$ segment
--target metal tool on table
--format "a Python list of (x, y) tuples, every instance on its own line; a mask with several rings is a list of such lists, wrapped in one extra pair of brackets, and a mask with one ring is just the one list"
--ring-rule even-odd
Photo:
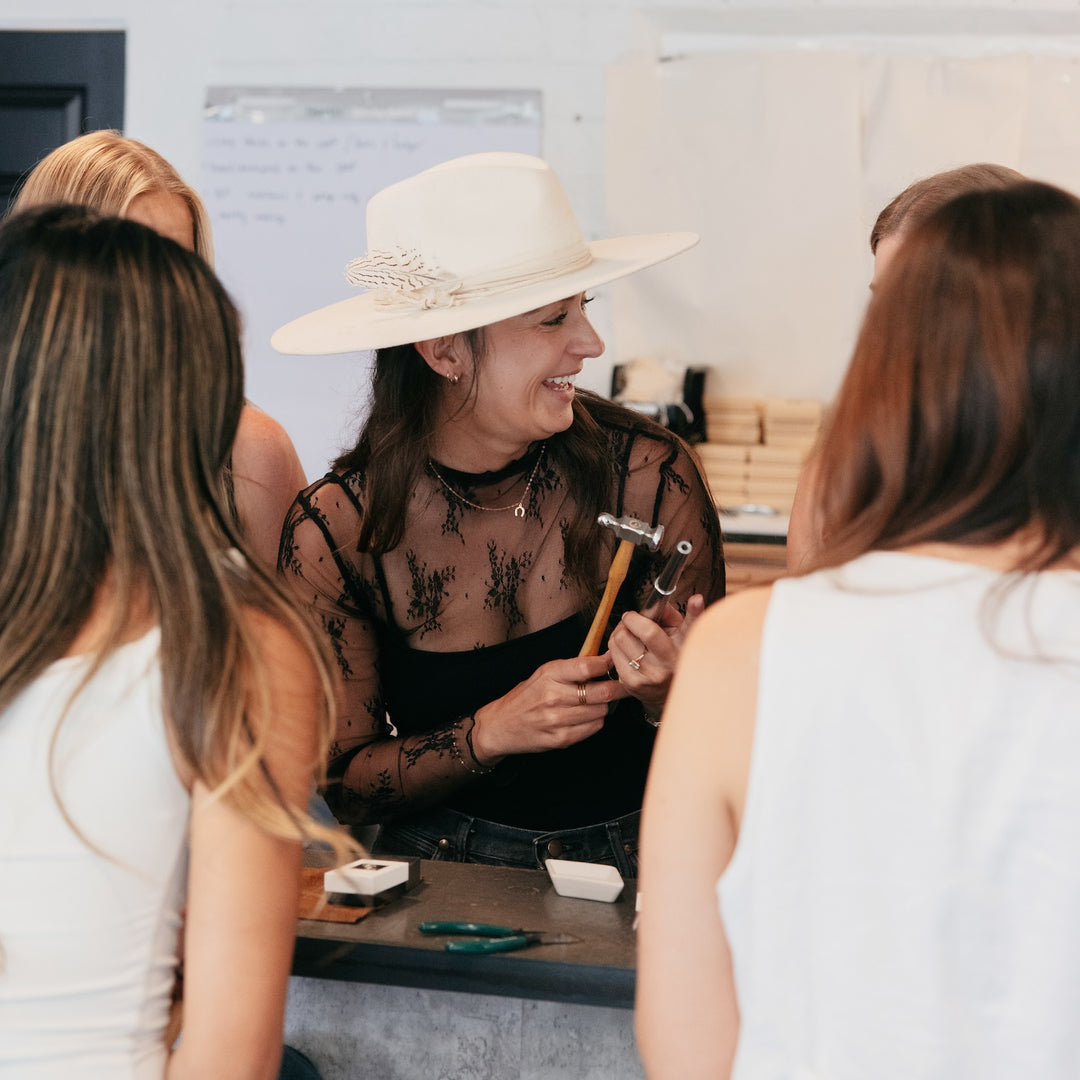
[(619, 544), (609, 570), (606, 587), (581, 650), (578, 656), (597, 656), (619, 589), (627, 574), (634, 548), (643, 545), (651, 551), (657, 551), (664, 532), (663, 525), (650, 526), (639, 519), (629, 516), (618, 518), (609, 513), (603, 512), (597, 518), (599, 525), (612, 529), (619, 540)]
[(655, 621), (659, 616), (667, 600), (675, 591), (687, 560), (692, 551), (692, 543), (687, 540), (681, 540), (667, 557), (659, 573), (654, 581), (652, 594), (649, 600), (640, 610), (641, 614)]
[(505, 926), (461, 921), (426, 921), (419, 924), (418, 929), (422, 934), (466, 937), (470, 940), (452, 940), (445, 944), (446, 951), (480, 954), (513, 951), (537, 944), (576, 944), (580, 939), (568, 934), (551, 934), (539, 931), (517, 929)]

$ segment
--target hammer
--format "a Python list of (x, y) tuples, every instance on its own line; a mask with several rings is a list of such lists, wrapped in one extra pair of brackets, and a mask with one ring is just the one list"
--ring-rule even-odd
[(634, 547), (642, 544), (652, 551), (657, 551), (664, 531), (663, 525), (651, 527), (641, 520), (628, 516), (617, 518), (605, 511), (599, 515), (597, 520), (600, 525), (611, 528), (620, 541), (610, 568), (605, 589), (579, 656), (593, 656), (598, 654), (601, 640), (611, 614), (617, 594), (627, 574)]

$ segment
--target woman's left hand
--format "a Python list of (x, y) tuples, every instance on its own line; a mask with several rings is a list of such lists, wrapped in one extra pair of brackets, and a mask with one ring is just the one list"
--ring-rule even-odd
[(665, 703), (681, 647), (690, 628), (705, 608), (703, 595), (695, 594), (688, 600), (685, 618), (671, 604), (666, 604), (656, 622), (634, 611), (626, 612), (609, 637), (608, 648), (611, 663), (620, 682), (642, 703), (653, 718), (658, 719)]

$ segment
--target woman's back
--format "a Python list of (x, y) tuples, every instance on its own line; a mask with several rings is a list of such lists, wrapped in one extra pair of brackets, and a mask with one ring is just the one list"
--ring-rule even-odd
[[(293, 946), (303, 840), (310, 834), (350, 851), (340, 834), (314, 824), (305, 811), (329, 737), (330, 672), (312, 630), (275, 580), (258, 567), (225, 504), (220, 477), (243, 407), (238, 314), (204, 260), (135, 221), (103, 218), (83, 206), (52, 206), (6, 217), (0, 227), (0, 726), (0, 1073), (26, 1077), (271, 1080), (280, 1068), (284, 1006)], [(185, 910), (183, 1035), (174, 1048), (165, 1045), (165, 1023), (174, 982), (180, 909)]]
[(53, 663), (0, 716), (0, 790), (5, 794), (0, 833), (0, 937), (4, 960), (0, 975), (0, 1074), (35, 1080), (46, 1077), (157, 1078), (164, 1072), (166, 1052), (163, 1037), (175, 972), (177, 935), (186, 883), (186, 850), (190, 799), (171, 761), (162, 716), (157, 629), (115, 651), (74, 703), (59, 730), (50, 768), (50, 743), (63, 709), (85, 672), (89, 658), (74, 656)]
[(1080, 1057), (1075, 1017), (1080, 1008), (1080, 875), (1075, 868), (1080, 831), (1080, 572), (1055, 570), (1006, 583), (998, 571), (946, 559), (878, 551), (843, 567), (780, 583), (774, 589), (763, 633), (753, 756), (743, 822), (734, 856), (717, 889), (734, 963), (741, 1026), (735, 1077), (812, 1076), (862, 1078), (1073, 1077)]

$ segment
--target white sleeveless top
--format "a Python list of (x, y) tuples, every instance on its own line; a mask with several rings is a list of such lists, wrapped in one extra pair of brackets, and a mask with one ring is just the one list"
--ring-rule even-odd
[(734, 1076), (739, 1080), (1072, 1080), (1080, 1076), (1080, 573), (1045, 572), (1002, 595), (1003, 575), (966, 564), (896, 553), (871, 553), (840, 569), (776, 583), (763, 633), (757, 718), (744, 820), (734, 856), (717, 886), (721, 911), (732, 949), (741, 1026)]
[(50, 786), (49, 745), (62, 711), (88, 664), (82, 656), (53, 663), (0, 717), (0, 1077), (13, 1080), (144, 1080), (161, 1080), (166, 1058), (163, 1036), (176, 963), (177, 932), (185, 893), (190, 800), (173, 767), (163, 730), (158, 630), (117, 650), (76, 701), (63, 723), (53, 756), (56, 787), (68, 816), (105, 857), (91, 849), (66, 823)]

